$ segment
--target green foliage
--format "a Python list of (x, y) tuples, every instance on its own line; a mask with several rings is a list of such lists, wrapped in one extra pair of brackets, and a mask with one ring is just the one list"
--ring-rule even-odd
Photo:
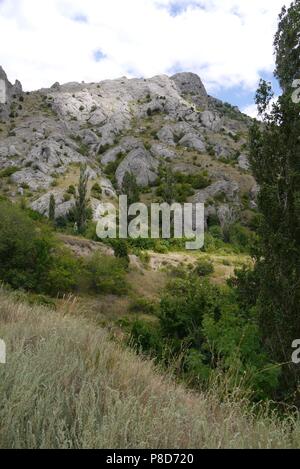
[(131, 340), (145, 352), (155, 356), (157, 360), (161, 360), (168, 366), (177, 356), (177, 368), (181, 376), (187, 378), (189, 383), (196, 385), (200, 384), (209, 386), (212, 378), (218, 376), (221, 369), (229, 389), (233, 390), (238, 385), (252, 391), (254, 400), (259, 400), (271, 396), (278, 385), (278, 380), (280, 373), (280, 367), (271, 364), (262, 347), (255, 312), (250, 312), (246, 318), (240, 312), (235, 299), (234, 291), (213, 286), (207, 281), (192, 274), (180, 279), (172, 280), (161, 299), (159, 310), (157, 314), (160, 323), (148, 323), (141, 321), (134, 322), (131, 329)]
[(300, 60), (299, 30), (300, 14), (300, 4), (299, 0), (295, 0), (291, 4), (289, 8), (283, 7), (279, 19), (279, 23), (277, 33), (276, 33), (274, 42), (276, 57), (276, 75), (283, 89), (287, 86), (291, 86), (292, 82), (295, 78), (299, 78)]
[(170, 204), (173, 202), (183, 203), (194, 194), (194, 190), (199, 190), (205, 188), (210, 185), (211, 181), (207, 176), (207, 172), (201, 172), (196, 174), (190, 175), (177, 172), (174, 175), (170, 168), (164, 166), (160, 166), (158, 186), (156, 191), (156, 195), (162, 198), (163, 201)]
[[(250, 160), (254, 175), (260, 187), (258, 202), (258, 208), (261, 215), (259, 229), (259, 242), (256, 247), (256, 274), (258, 283), (256, 304), (261, 332), (265, 345), (271, 357), (280, 362), (287, 363), (291, 362), (292, 342), (300, 336), (299, 310), (300, 300), (300, 287), (298, 279), (300, 278), (300, 220), (297, 200), (300, 182), (299, 154), (300, 148), (299, 136), (300, 132), (299, 106), (292, 101), (292, 83), (294, 78), (298, 78), (299, 67), (300, 1), (295, 1), (289, 9), (283, 9), (280, 19), (278, 30), (275, 40), (277, 76), (283, 87), (283, 94), (269, 112), (268, 105), (272, 96), (270, 85), (262, 81), (256, 98), (264, 123), (264, 127), (256, 123), (251, 127), (250, 140)], [(295, 401), (300, 399), (299, 391), (300, 373), (299, 367), (291, 364), (284, 367), (284, 376), (281, 389), (283, 394), (292, 393)]]
[(27, 291), (49, 294), (54, 296), (72, 291), (76, 288), (80, 266), (78, 261), (67, 251), (62, 249), (54, 238), (50, 228), (37, 217), (34, 217), (34, 212), (22, 209), (5, 202), (0, 202), (1, 217), (0, 222), (0, 279), (15, 289), (20, 288)]
[(175, 179), (177, 183), (182, 184), (190, 184), (191, 187), (196, 190), (200, 190), (205, 188), (209, 186), (211, 184), (211, 180), (208, 176), (206, 171), (205, 171), (194, 174), (187, 174), (181, 173), (179, 172), (175, 173)]
[(96, 253), (91, 258), (87, 263), (87, 270), (90, 276), (91, 286), (97, 293), (104, 294), (125, 295), (128, 291), (128, 285), (125, 278), (126, 270), (126, 266), (122, 260)]
[(156, 195), (162, 198), (163, 202), (171, 204), (175, 201), (178, 201), (178, 195), (176, 185), (176, 181), (173, 173), (171, 169), (165, 165), (161, 164), (159, 168), (159, 174), (158, 187), (156, 191)]
[(0, 202), (0, 277), (2, 281), (9, 284), (14, 288), (21, 288), (28, 290), (42, 291), (49, 270), (51, 266), (53, 241), (50, 233), (42, 226), (38, 231), (33, 221), (27, 215), (27, 214), (17, 207), (5, 202)]
[(129, 172), (126, 172), (123, 179), (122, 188), (122, 193), (128, 197), (128, 205), (130, 205), (139, 202), (140, 196), (140, 191), (135, 175)]
[(19, 171), (19, 168), (15, 166), (10, 166), (0, 171), (0, 178), (4, 178), (12, 176), (12, 175), (18, 171)]
[(213, 263), (211, 261), (200, 259), (200, 261), (199, 259), (195, 268), (195, 273), (201, 277), (203, 277), (210, 276), (214, 271)]
[(257, 238), (254, 232), (238, 223), (229, 226), (229, 242), (233, 245), (237, 247), (242, 251), (249, 252), (256, 242)]
[(96, 198), (97, 199), (101, 199), (102, 195), (102, 190), (99, 184), (97, 183), (95, 183), (92, 187), (91, 192), (92, 196)]
[(113, 183), (116, 183), (115, 174), (121, 162), (124, 157), (124, 153), (123, 152), (119, 152), (116, 157), (115, 161), (112, 161), (108, 163), (105, 167), (105, 171), (108, 176)]
[(74, 209), (75, 220), (77, 224), (78, 232), (83, 233), (85, 229), (88, 218), (88, 206), (87, 193), (88, 175), (86, 169), (83, 165), (80, 170), (80, 177), (76, 196), (75, 197), (75, 211)]
[(146, 314), (153, 315), (156, 313), (157, 309), (157, 305), (152, 301), (146, 298), (142, 297), (140, 298), (135, 298), (132, 302), (130, 306), (130, 311), (134, 313), (142, 313)]
[(129, 251), (127, 241), (123, 239), (115, 239), (117, 240), (112, 240), (112, 243), (111, 243), (114, 250), (115, 257), (121, 259), (125, 262), (128, 267), (129, 263)]
[(89, 146), (83, 143), (81, 143), (80, 147), (76, 150), (83, 156), (87, 156), (89, 152)]
[(54, 222), (55, 218), (55, 213), (56, 205), (55, 198), (53, 194), (51, 194), (49, 202), (49, 217), (50, 221)]
[(76, 189), (74, 185), (70, 185), (68, 188), (67, 193), (74, 196), (76, 195)]
[(71, 254), (68, 250), (57, 247), (53, 255), (51, 266), (47, 275), (47, 278), (44, 289), (49, 295), (56, 296), (59, 294), (63, 294), (73, 292), (77, 290), (79, 284), (79, 280), (82, 274), (81, 262)]

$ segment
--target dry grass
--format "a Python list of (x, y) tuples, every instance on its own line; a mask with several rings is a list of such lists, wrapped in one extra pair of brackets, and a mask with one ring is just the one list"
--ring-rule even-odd
[(222, 398), (222, 403), (216, 388), (205, 394), (193, 394), (182, 386), (174, 384), (170, 378), (159, 373), (151, 362), (142, 360), (120, 345), (110, 341), (107, 333), (84, 319), (68, 314), (64, 315), (39, 307), (32, 308), (17, 302), (5, 292), (0, 292), (0, 335), (7, 343), (8, 363), (0, 366), (0, 448), (221, 448), (258, 448), (286, 448), (299, 446), (300, 426), (296, 419), (279, 420), (274, 416), (262, 412), (256, 417), (243, 400)]

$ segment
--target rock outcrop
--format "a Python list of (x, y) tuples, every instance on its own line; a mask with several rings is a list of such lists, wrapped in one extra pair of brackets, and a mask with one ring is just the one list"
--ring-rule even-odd
[(17, 80), (13, 86), (9, 81), (6, 74), (2, 67), (0, 65), (0, 119), (7, 119), (11, 111), (12, 100), (21, 97), (23, 92), (21, 83)]
[(180, 172), (191, 175), (201, 173), (211, 180), (209, 187), (195, 192), (187, 201), (205, 202), (207, 216), (218, 216), (221, 226), (235, 219), (239, 211), (243, 210), (243, 195), (248, 191), (250, 203), (248, 208), (255, 209), (257, 193), (250, 193), (250, 189), (255, 187), (255, 180), (251, 177), (246, 147), (249, 119), (234, 108), (208, 96), (201, 79), (193, 73), (179, 73), (171, 77), (161, 75), (148, 79), (128, 79), (124, 77), (114, 80), (106, 80), (99, 83), (55, 83), (53, 87), (23, 94), (21, 85), (18, 81), (13, 85), (9, 82), (4, 71), (0, 66), (0, 171), (3, 175), (0, 181), (0, 191), (15, 198), (26, 197), (33, 209), (47, 216), (51, 192), (55, 196), (57, 216), (64, 216), (72, 205), (72, 198), (65, 196), (69, 185), (75, 185), (80, 165), (87, 165), (92, 183), (90, 188), (93, 204), (97, 205), (101, 197), (114, 200), (121, 189), (126, 172), (132, 173), (141, 187), (151, 186), (148, 191), (157, 199), (155, 189), (151, 189), (158, 179), (160, 165), (165, 165), (169, 171)]

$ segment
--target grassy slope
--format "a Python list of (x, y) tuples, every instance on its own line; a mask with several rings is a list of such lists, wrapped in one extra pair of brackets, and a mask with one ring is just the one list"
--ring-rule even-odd
[(32, 308), (17, 302), (5, 292), (0, 292), (0, 336), (6, 340), (8, 351), (8, 363), (0, 366), (0, 447), (45, 448), (136, 448), (277, 447), (299, 446), (300, 426), (296, 421), (294, 430), (290, 428), (291, 420), (284, 422), (262, 416), (254, 417), (252, 412), (246, 410), (246, 404), (237, 398), (233, 401), (225, 398), (220, 403), (220, 392), (215, 388), (208, 394), (193, 394), (180, 385), (175, 385), (170, 378), (159, 374), (151, 362), (143, 360), (121, 346), (110, 341), (106, 332), (76, 315), (76, 311), (64, 315), (39, 307)]

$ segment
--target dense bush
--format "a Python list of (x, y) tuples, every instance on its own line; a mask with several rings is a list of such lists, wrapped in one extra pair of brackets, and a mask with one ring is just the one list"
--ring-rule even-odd
[(86, 266), (90, 277), (91, 286), (97, 293), (104, 294), (109, 294), (122, 295), (127, 293), (129, 288), (125, 278), (126, 270), (126, 264), (123, 260), (108, 256), (105, 256), (97, 252), (88, 261)]
[(190, 184), (193, 189), (198, 190), (203, 189), (210, 185), (211, 181), (208, 176), (207, 172), (203, 171), (195, 174), (186, 174), (178, 172), (175, 173), (175, 179), (177, 183), (182, 184)]
[(31, 290), (42, 291), (52, 264), (52, 250), (54, 245), (51, 233), (43, 226), (37, 228), (33, 220), (29, 218), (25, 212), (9, 203), (4, 202), (0, 202), (0, 279), (14, 288), (23, 288), (27, 290)]
[(72, 291), (76, 288), (80, 267), (79, 261), (72, 256), (67, 250), (62, 249), (54, 237), (50, 227), (43, 223), (38, 217), (34, 217), (34, 211), (27, 212), (7, 202), (0, 202), (0, 279), (16, 289), (20, 288), (25, 290), (55, 295)]
[(140, 298), (135, 298), (132, 302), (130, 306), (130, 311), (134, 313), (141, 313), (148, 314), (152, 315), (156, 313), (157, 306), (152, 300), (142, 297)]
[(54, 296), (60, 293), (68, 293), (77, 290), (81, 276), (84, 274), (82, 267), (81, 262), (76, 258), (66, 249), (58, 248), (55, 252), (52, 260), (52, 264), (47, 277), (47, 284), (44, 286), (47, 293)]
[(238, 247), (242, 250), (249, 251), (255, 242), (256, 238), (256, 237), (255, 233), (248, 228), (243, 226), (242, 225), (237, 223), (237, 224), (232, 225), (229, 229), (229, 242), (234, 245)]
[(221, 288), (211, 285), (207, 280), (201, 279), (192, 273), (184, 278), (173, 280), (168, 286), (161, 299), (157, 316), (160, 322), (151, 324), (136, 320), (131, 330), (131, 340), (146, 352), (151, 354), (169, 366), (177, 356), (177, 369), (181, 375), (194, 385), (208, 385), (211, 379), (221, 372), (226, 382), (229, 390), (238, 385), (250, 390), (256, 400), (272, 396), (273, 391), (277, 386), (281, 368), (271, 363), (263, 350), (255, 313), (255, 309), (249, 309), (247, 316), (240, 311), (234, 290), (227, 288)]
[(213, 263), (210, 261), (202, 259), (200, 259), (197, 263), (196, 267), (195, 268), (195, 273), (201, 277), (203, 277), (211, 275), (214, 271)]

